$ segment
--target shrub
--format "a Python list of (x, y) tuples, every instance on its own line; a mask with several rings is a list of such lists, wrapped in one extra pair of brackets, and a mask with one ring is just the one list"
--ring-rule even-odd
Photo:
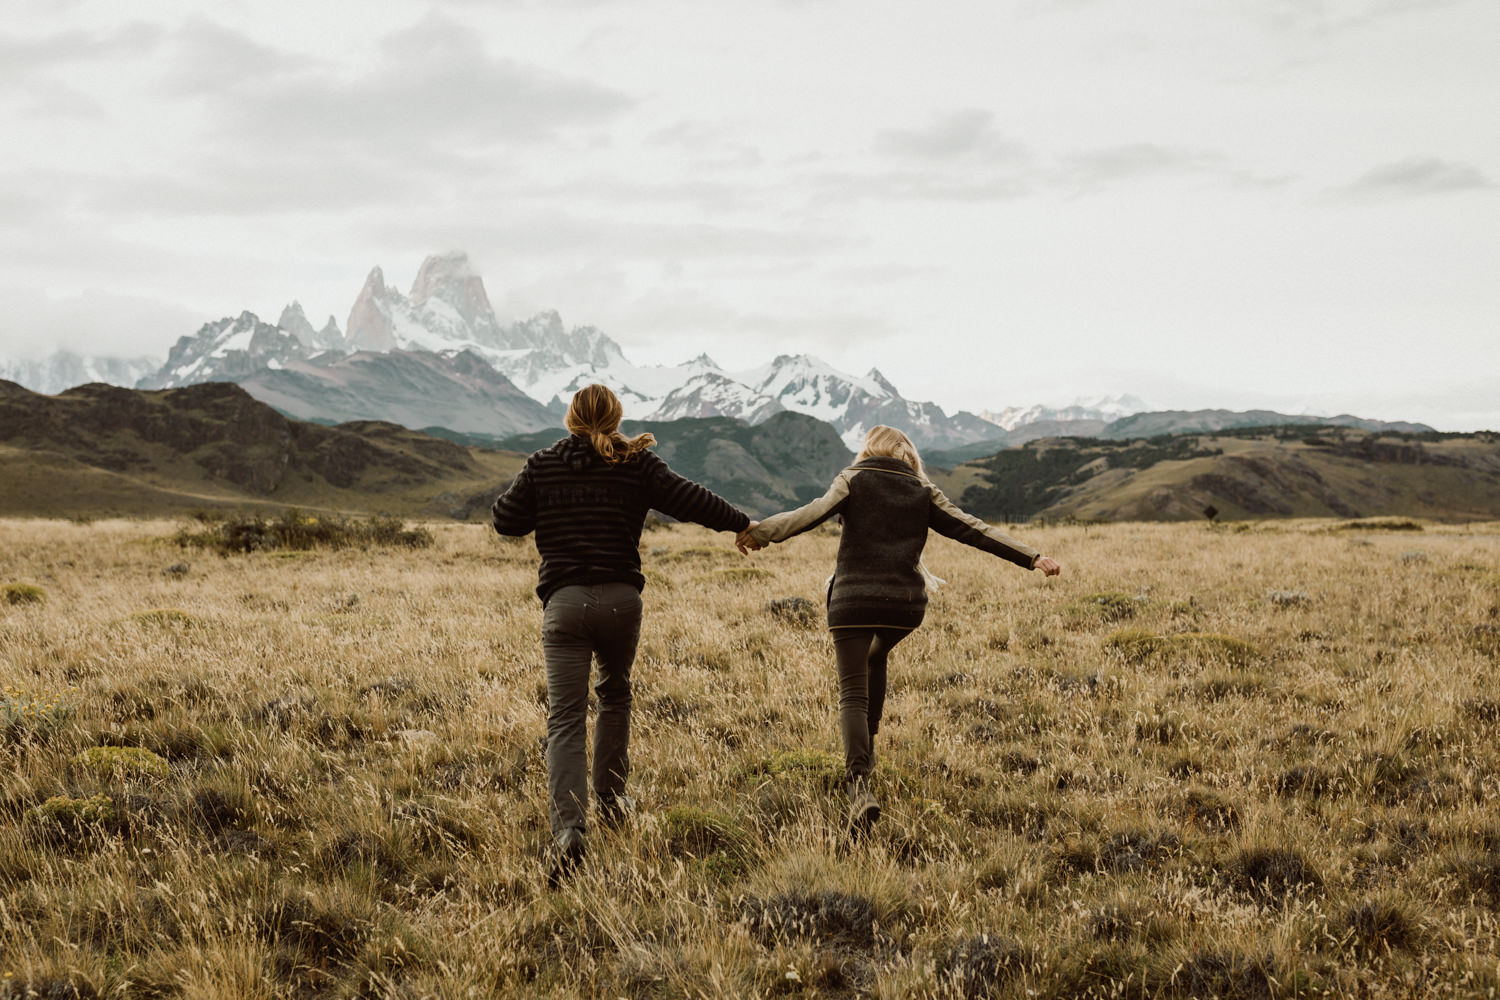
[(6, 685), (0, 689), (0, 743), (21, 743), (49, 738), (59, 732), (76, 711), (76, 705), (54, 697), (48, 697), (25, 690)]
[(687, 806), (669, 808), (664, 817), (665, 827), (669, 850), (676, 856), (703, 857), (715, 851), (743, 849), (746, 839), (744, 832), (733, 818), (713, 811)]
[(1214, 662), (1237, 668), (1245, 668), (1259, 659), (1259, 651), (1252, 644), (1230, 636), (1212, 633), (1193, 632), (1158, 634), (1139, 629), (1122, 629), (1112, 634), (1106, 642), (1106, 648), (1128, 662), (1140, 664), (1152, 661), (1172, 663), (1195, 659), (1201, 662)]
[(1379, 953), (1389, 950), (1408, 948), (1416, 943), (1418, 932), (1400, 904), (1388, 899), (1379, 899), (1365, 902), (1346, 911), (1343, 922), (1346, 930), (1360, 947)]
[(744, 566), (742, 567), (729, 567), (718, 570), (713, 575), (712, 579), (720, 584), (734, 585), (751, 584), (776, 578), (774, 573), (758, 566)]
[(206, 548), (225, 554), (281, 549), (303, 551), (318, 549), (366, 548), (376, 546), (423, 548), (431, 546), (435, 539), (428, 529), (421, 527), (407, 529), (401, 519), (376, 515), (363, 519), (348, 519), (339, 515), (315, 516), (291, 508), (273, 521), (259, 515), (226, 520), (212, 524), (199, 531), (180, 530), (174, 539), (182, 547)]
[(808, 748), (796, 748), (791, 750), (779, 751), (764, 759), (751, 765), (748, 769), (748, 774), (770, 777), (798, 777), (815, 781), (829, 788), (840, 786), (844, 782), (845, 770), (842, 757), (833, 752)]
[(790, 624), (805, 627), (815, 624), (819, 616), (819, 607), (813, 602), (801, 596), (791, 596), (771, 600), (766, 608), (773, 617)]
[(0, 592), (6, 603), (12, 606), (43, 603), (46, 599), (46, 593), (41, 587), (26, 583), (14, 582), (4, 585)]
[(130, 617), (131, 621), (144, 627), (175, 629), (187, 629), (196, 627), (202, 624), (200, 620), (182, 609), (174, 608), (156, 608), (134, 613)]
[(876, 936), (876, 915), (874, 905), (869, 898), (835, 890), (814, 891), (794, 890), (781, 893), (764, 900), (753, 897), (744, 900), (741, 911), (742, 919), (757, 938), (768, 943), (787, 938), (804, 938), (828, 944), (863, 949), (873, 948)]
[(1323, 880), (1299, 852), (1288, 848), (1251, 848), (1239, 852), (1232, 861), (1230, 870), (1231, 880), (1234, 887), (1264, 902), (1273, 902), (1291, 893), (1321, 886)]
[(170, 767), (165, 759), (143, 747), (96, 746), (83, 751), (72, 758), (72, 764), (103, 776), (123, 779), (160, 778), (170, 775)]
[(1084, 626), (1095, 623), (1112, 623), (1132, 618), (1147, 602), (1143, 598), (1115, 591), (1109, 591), (1086, 595), (1066, 606), (1062, 612), (1065, 620), (1072, 626)]
[(31, 818), (44, 822), (54, 823), (71, 830), (89, 826), (100, 826), (112, 824), (118, 818), (113, 800), (107, 795), (101, 793), (87, 798), (75, 798), (61, 795), (51, 797), (30, 811)]
[(1239, 812), (1233, 804), (1212, 790), (1201, 788), (1189, 790), (1183, 802), (1183, 815), (1186, 820), (1203, 829), (1211, 831), (1224, 831), (1237, 829), (1240, 824)]
[(1465, 643), (1468, 647), (1476, 652), (1493, 659), (1500, 659), (1500, 626), (1488, 623), (1484, 623), (1473, 626), (1465, 636)]
[(1000, 996), (1009, 982), (1035, 963), (1017, 943), (995, 936), (981, 934), (965, 940), (950, 948), (937, 964), (937, 972), (949, 982), (954, 994), (967, 999)]
[(664, 817), (668, 849), (673, 856), (697, 859), (707, 874), (716, 881), (726, 883), (736, 880), (749, 870), (749, 837), (735, 819), (720, 813), (694, 807), (678, 806), (668, 810)]

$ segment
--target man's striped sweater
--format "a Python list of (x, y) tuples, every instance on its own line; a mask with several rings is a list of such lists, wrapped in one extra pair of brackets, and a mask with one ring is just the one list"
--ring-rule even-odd
[(711, 491), (674, 473), (660, 457), (646, 450), (629, 462), (609, 465), (597, 453), (586, 436), (573, 435), (531, 455), (520, 472), (491, 508), (496, 532), (517, 537), (534, 531), (541, 560), (537, 592), (544, 604), (557, 589), (566, 585), (622, 582), (644, 588), (639, 551), (640, 537), (646, 515), (651, 508), (678, 520), (692, 521), (716, 530), (739, 531), (748, 526), (750, 517)]

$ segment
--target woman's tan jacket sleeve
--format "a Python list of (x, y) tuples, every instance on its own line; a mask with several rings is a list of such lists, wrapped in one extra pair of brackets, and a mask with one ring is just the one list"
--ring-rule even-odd
[(783, 541), (812, 528), (838, 513), (849, 494), (849, 480), (852, 474), (846, 469), (837, 476), (826, 493), (821, 497), (799, 508), (774, 515), (763, 520), (749, 532), (751, 538), (763, 545)]

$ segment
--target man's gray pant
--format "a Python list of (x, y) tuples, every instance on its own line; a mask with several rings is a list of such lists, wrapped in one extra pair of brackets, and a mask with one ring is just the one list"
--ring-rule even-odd
[(592, 775), (594, 792), (602, 806), (609, 807), (623, 793), (629, 768), (628, 749), (632, 697), (630, 675), (639, 637), (642, 609), (641, 592), (627, 583), (564, 586), (550, 595), (543, 616), (543, 639), (548, 685), (547, 759), (551, 830), (555, 838), (569, 828), (586, 829), (587, 801), (586, 722), (591, 661), (597, 654), (600, 676), (594, 688), (599, 703), (595, 726)]

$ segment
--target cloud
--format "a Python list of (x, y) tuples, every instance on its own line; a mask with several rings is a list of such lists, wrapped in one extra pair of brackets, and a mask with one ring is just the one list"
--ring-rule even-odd
[(359, 230), (367, 243), (398, 246), (463, 246), (477, 257), (499, 260), (519, 254), (529, 260), (552, 258), (573, 264), (581, 258), (627, 262), (689, 260), (705, 261), (735, 259), (774, 260), (797, 255), (827, 255), (852, 246), (854, 238), (845, 232), (801, 227), (780, 228), (744, 223), (718, 223), (689, 218), (675, 221), (586, 214), (555, 206), (519, 208), (491, 205), (486, 213), (452, 212), (441, 217), (385, 216)]
[(1030, 157), (1026, 147), (1001, 135), (994, 126), (992, 113), (981, 109), (964, 109), (949, 113), (922, 127), (883, 130), (875, 135), (874, 146), (877, 152), (932, 161), (951, 161), (1024, 162)]
[(0, 33), (0, 79), (16, 80), (37, 72), (64, 68), (75, 63), (86, 62), (121, 54), (137, 57), (150, 53), (165, 35), (161, 28), (142, 22), (134, 22), (108, 31), (94, 31), (74, 29), (33, 37)]
[(308, 59), (264, 45), (247, 35), (196, 15), (175, 32), (172, 38), (173, 53), (160, 84), (167, 93), (178, 97), (195, 98), (238, 90), (255, 90), (280, 77), (315, 68)]
[(478, 33), (451, 19), (434, 14), (413, 26), (382, 39), (374, 64), (352, 74), (319, 66), (224, 93), (219, 107), (218, 138), (241, 145), (270, 144), (312, 155), (350, 149), (407, 159), (450, 148), (474, 150), (549, 139), (574, 126), (603, 126), (635, 103), (627, 95), (595, 82), (488, 55)]
[(1277, 30), (1329, 35), (1352, 31), (1395, 17), (1432, 12), (1465, 4), (1472, 0), (1265, 0), (1261, 4), (1247, 7), (1258, 19)]
[(42, 358), (61, 348), (78, 353), (125, 357), (164, 353), (179, 336), (189, 333), (202, 323), (204, 318), (191, 310), (161, 300), (94, 289), (76, 295), (57, 299), (37, 292), (32, 286), (3, 288), (7, 309), (6, 324), (0, 332), (0, 355), (13, 359)]
[(1226, 157), (1219, 153), (1145, 142), (1102, 147), (1066, 155), (1048, 172), (1051, 183), (1078, 193), (1092, 192), (1123, 183), (1160, 178), (1208, 177), (1237, 183), (1248, 182), (1258, 186), (1277, 183), (1275, 179), (1257, 177), (1230, 164)]
[(31, 37), (0, 33), (0, 84), (4, 85), (23, 113), (44, 119), (70, 117), (101, 118), (104, 114), (103, 103), (74, 83), (79, 67), (120, 56), (138, 58), (153, 53), (164, 34), (158, 27), (136, 22), (108, 31), (89, 31), (78, 29)]
[(823, 171), (810, 179), (809, 200), (814, 206), (835, 205), (866, 201), (992, 202), (1012, 200), (1035, 193), (1038, 176), (1032, 171), (994, 172), (922, 171), (914, 170), (858, 171)]
[(1375, 167), (1356, 180), (1335, 192), (1339, 196), (1354, 200), (1386, 200), (1496, 189), (1497, 183), (1475, 166), (1432, 158), (1409, 158)]

